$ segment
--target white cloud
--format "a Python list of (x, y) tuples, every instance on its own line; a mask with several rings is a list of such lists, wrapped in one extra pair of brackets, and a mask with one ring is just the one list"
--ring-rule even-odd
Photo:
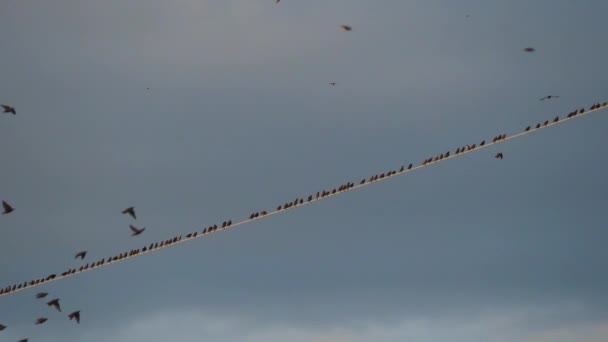
[(498, 313), (481, 313), (475, 317), (461, 318), (426, 318), (404, 319), (393, 323), (381, 322), (353, 322), (327, 327), (314, 327), (283, 323), (264, 322), (252, 317), (230, 317), (194, 310), (195, 311), (171, 312), (146, 315), (130, 323), (113, 334), (101, 331), (87, 333), (86, 340), (98, 342), (157, 341), (217, 341), (230, 342), (234, 341), (257, 342), (340, 342), (344, 341), (361, 342), (397, 342), (406, 341), (429, 342), (439, 341), (530, 342), (558, 342), (575, 341), (598, 342), (608, 340), (608, 321), (591, 325), (573, 326), (569, 325), (550, 328), (530, 328), (527, 318), (541, 314), (538, 310), (526, 310)]

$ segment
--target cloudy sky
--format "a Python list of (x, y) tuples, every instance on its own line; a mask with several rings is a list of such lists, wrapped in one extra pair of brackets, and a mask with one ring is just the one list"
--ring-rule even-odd
[[(528, 126), (608, 98), (606, 27), (607, 2), (599, 0), (461, 0), (307, 0), (179, 0), (24, 0), (0, 2), (0, 103), (15, 105), (18, 115), (0, 115), (0, 198), (14, 204), (15, 212), (0, 218), (0, 287), (82, 265), (72, 257), (84, 248), (90, 262), (229, 219), (240, 221), (255, 211), (270, 210), (287, 201), (375, 174), (505, 133), (513, 134)], [(221, 233), (44, 286), (0, 298), (0, 324), (8, 325), (0, 340), (119, 342), (210, 341), (282, 342), (505, 341), (607, 341), (608, 335), (608, 289), (605, 209), (608, 205), (608, 162), (602, 157), (607, 141), (608, 116), (602, 112), (369, 187)], [(137, 225), (147, 227), (143, 235), (131, 238), (123, 207), (136, 206)], [(33, 296), (40, 290), (61, 298), (64, 313), (51, 310)], [(67, 312), (82, 310), (81, 325), (67, 320)], [(48, 316), (46, 325), (33, 326), (34, 319)], [(559, 99), (540, 102), (548, 94), (562, 95)], [(340, 31), (340, 24), (351, 24), (353, 32)], [(529, 45), (538, 49), (532, 54), (521, 51)], [(492, 157), (499, 151), (506, 156), (501, 162)]]

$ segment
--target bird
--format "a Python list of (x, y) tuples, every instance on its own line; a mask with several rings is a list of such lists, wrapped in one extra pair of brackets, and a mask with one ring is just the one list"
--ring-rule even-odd
[(128, 207), (122, 211), (122, 214), (128, 214), (135, 219), (136, 219), (135, 208), (133, 207)]
[(80, 252), (75, 255), (75, 259), (78, 259), (79, 257), (83, 260), (85, 257), (87, 253), (87, 251), (82, 251)]
[(132, 236), (135, 236), (140, 234), (146, 229), (145, 227), (140, 229), (132, 225), (129, 225), (130, 228), (133, 233), (132, 232)]
[(57, 298), (58, 299), (54, 299), (48, 302), (47, 303), (48, 306), (54, 306), (60, 313), (61, 311), (60, 305), (59, 303), (59, 299)]
[(560, 96), (553, 95), (549, 95), (547, 96), (546, 96), (540, 99), (540, 101), (544, 101), (546, 99), (559, 98)]
[(40, 318), (38, 318), (35, 323), (35, 325), (39, 325), (44, 323), (49, 319), (42, 317)]
[(37, 296), (34, 296), (38, 299), (40, 299), (45, 297), (49, 294), (45, 292), (41, 292), (35, 295)]
[(528, 48), (524, 48), (523, 51), (527, 52), (531, 52), (530, 53), (535, 51), (536, 50), (532, 47), (526, 47)]
[(352, 27), (348, 25), (341, 25), (340, 28), (345, 31), (351, 31), (352, 29)]
[(7, 327), (1, 324), (0, 325), (0, 331), (4, 330), (4, 329)]
[(70, 320), (76, 319), (77, 324), (79, 324), (80, 318), (80, 311), (75, 311), (71, 313), (68, 316)]
[(498, 152), (495, 156), (496, 159), (501, 159), (502, 161), (503, 157), (503, 154), (499, 152), (499, 154)]
[(329, 82), (329, 85), (334, 86), (338, 84), (335, 82)]
[(8, 214), (14, 211), (14, 208), (9, 204), (5, 201), (3, 199), (2, 204), (4, 211), (2, 213), (3, 215)]
[(17, 342), (27, 342), (30, 340), (26, 338), (27, 339), (22, 339)]
[(2, 104), (1, 106), (3, 109), (3, 113), (13, 113), (11, 114), (16, 115), (16, 113), (15, 108), (8, 105), (6, 105)]

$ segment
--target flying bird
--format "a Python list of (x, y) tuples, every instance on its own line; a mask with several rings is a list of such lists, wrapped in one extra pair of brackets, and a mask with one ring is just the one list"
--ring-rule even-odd
[(1, 106), (3, 109), (3, 113), (13, 113), (11, 114), (16, 115), (16, 113), (15, 108), (7, 105), (2, 104)]
[(5, 201), (3, 199), (2, 204), (4, 211), (2, 213), (3, 215), (8, 214), (14, 211), (14, 208)]
[(44, 323), (49, 319), (42, 317), (40, 318), (38, 318), (35, 323), (35, 325), (39, 325)]
[(348, 25), (341, 25), (340, 28), (345, 31), (352, 31), (352, 27)]
[(128, 214), (135, 219), (136, 219), (135, 208), (133, 207), (128, 207), (122, 211), (122, 214)]
[(330, 82), (329, 85), (334, 86), (338, 84), (335, 82)]
[(540, 99), (540, 101), (544, 101), (546, 99), (559, 98), (560, 96), (553, 95), (549, 95), (547, 96), (546, 96)]
[(22, 339), (17, 342), (27, 342), (30, 340), (26, 338), (27, 339)]
[(36, 298), (39, 299), (46, 297), (49, 294), (45, 292), (41, 292), (37, 294), (36, 293)]
[(524, 49), (523, 50), (523, 51), (527, 52), (531, 52), (530, 53), (535, 51), (536, 50), (532, 47), (528, 47)]
[(495, 156), (496, 159), (501, 159), (502, 161), (503, 157), (503, 154), (499, 152), (499, 154), (498, 152)]
[(135, 236), (140, 234), (146, 229), (145, 227), (140, 229), (132, 225), (129, 226), (132, 232), (132, 236)]
[(75, 255), (75, 259), (78, 259), (79, 257), (83, 260), (85, 257), (87, 253), (87, 251), (82, 251), (80, 252)]
[(59, 303), (59, 299), (57, 298), (58, 299), (54, 299), (48, 302), (47, 303), (48, 306), (52, 306), (56, 308), (60, 313), (61, 311), (60, 305)]
[(77, 324), (79, 324), (80, 320), (80, 311), (75, 311), (71, 313), (68, 316), (70, 320), (76, 319)]
[(4, 329), (7, 327), (1, 324), (0, 325), (0, 331), (4, 330)]

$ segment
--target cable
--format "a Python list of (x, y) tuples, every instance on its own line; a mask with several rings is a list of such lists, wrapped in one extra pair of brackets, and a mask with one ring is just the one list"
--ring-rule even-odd
[[(532, 127), (528, 130), (504, 138), (497, 141), (485, 143), (484, 145), (467, 150), (433, 161), (394, 173), (372, 181), (366, 181), (362, 184), (356, 184), (343, 190), (323, 196), (299, 203), (288, 208), (282, 208), (254, 218), (244, 220), (230, 225), (224, 228), (219, 228), (203, 234), (198, 234), (189, 238), (179, 239), (177, 241), (131, 255), (113, 261), (109, 261), (97, 266), (93, 266), (64, 275), (57, 276), (53, 278), (24, 286), (0, 294), (0, 297), (12, 294), (73, 276), (89, 271), (138, 257), (167, 248), (171, 247), (227, 229), (236, 227), (281, 213), (326, 199), (373, 184), (412, 172), (447, 160), (465, 155), (472, 152), (514, 139), (551, 127), (558, 125), (576, 118), (578, 118), (603, 110), (608, 109), (608, 102), (593, 109), (581, 113), (575, 111), (577, 114), (560, 120), (556, 122), (550, 122), (537, 128)], [(24, 283), (15, 283), (22, 285)], [(95, 261), (92, 265), (96, 265)]]

